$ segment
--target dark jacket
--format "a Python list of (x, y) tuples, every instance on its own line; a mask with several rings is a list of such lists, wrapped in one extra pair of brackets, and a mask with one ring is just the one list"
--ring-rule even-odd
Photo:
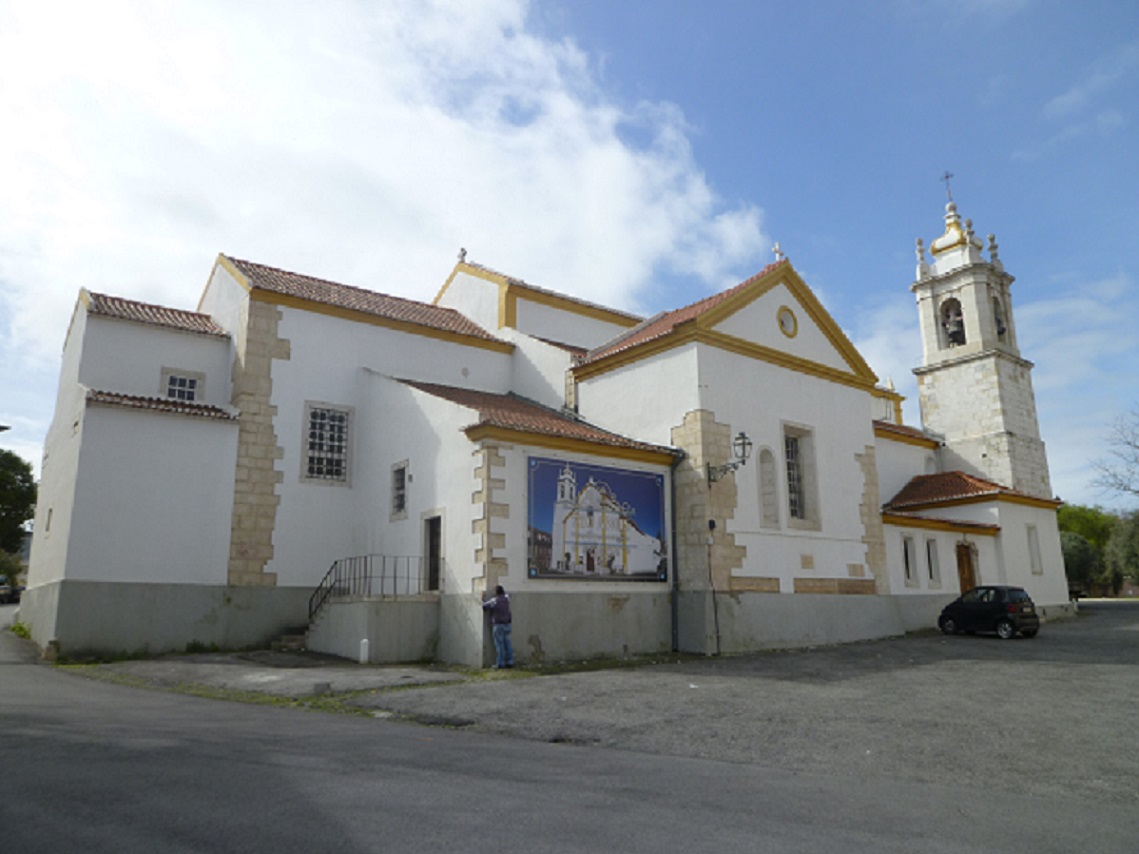
[(511, 624), (512, 618), (509, 601), (509, 594), (504, 593), (491, 598), (482, 603), (482, 607), (490, 613), (492, 625), (497, 624)]

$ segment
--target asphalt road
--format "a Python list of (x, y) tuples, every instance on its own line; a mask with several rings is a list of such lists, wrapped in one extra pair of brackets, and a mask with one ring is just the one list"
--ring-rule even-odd
[[(458, 851), (1139, 852), (1139, 759), (1135, 758), (1134, 710), (1139, 707), (1139, 604), (1086, 607), (1080, 621), (1048, 625), (1034, 641), (924, 636), (845, 647), (546, 677), (466, 681), (357, 695), (381, 720), (226, 702), (87, 680), (36, 662), (27, 647), (8, 633), (0, 633), (0, 852), (421, 851), (444, 846)], [(449, 724), (429, 728), (394, 716)]]

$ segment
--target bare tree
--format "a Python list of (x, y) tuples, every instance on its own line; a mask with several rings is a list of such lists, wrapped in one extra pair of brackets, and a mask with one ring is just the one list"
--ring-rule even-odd
[(1115, 420), (1108, 433), (1109, 457), (1096, 461), (1095, 466), (1099, 473), (1094, 484), (1111, 491), (1139, 497), (1139, 404), (1128, 412)]

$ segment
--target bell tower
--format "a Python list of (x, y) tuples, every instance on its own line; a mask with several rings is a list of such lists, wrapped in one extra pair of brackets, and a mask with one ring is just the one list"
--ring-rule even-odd
[(951, 197), (946, 207), (944, 233), (930, 244), (931, 261), (926, 260), (923, 241), (918, 238), (916, 281), (910, 286), (917, 299), (923, 348), (922, 366), (916, 369), (923, 427), (944, 437), (943, 466), (946, 470), (960, 469), (1037, 497), (1052, 498), (1044, 444), (1040, 438), (1030, 372), (1033, 364), (1019, 355), (1010, 292), (1013, 277), (1005, 272), (994, 235), (988, 235), (988, 260), (982, 255), (983, 242), (975, 236), (971, 220), (962, 221)]

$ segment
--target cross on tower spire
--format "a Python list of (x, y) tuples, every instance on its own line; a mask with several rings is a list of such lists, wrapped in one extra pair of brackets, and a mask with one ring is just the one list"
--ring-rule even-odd
[(941, 178), (945, 182), (946, 186), (948, 201), (953, 202), (950, 183), (950, 179), (954, 177), (953, 173), (946, 170)]

